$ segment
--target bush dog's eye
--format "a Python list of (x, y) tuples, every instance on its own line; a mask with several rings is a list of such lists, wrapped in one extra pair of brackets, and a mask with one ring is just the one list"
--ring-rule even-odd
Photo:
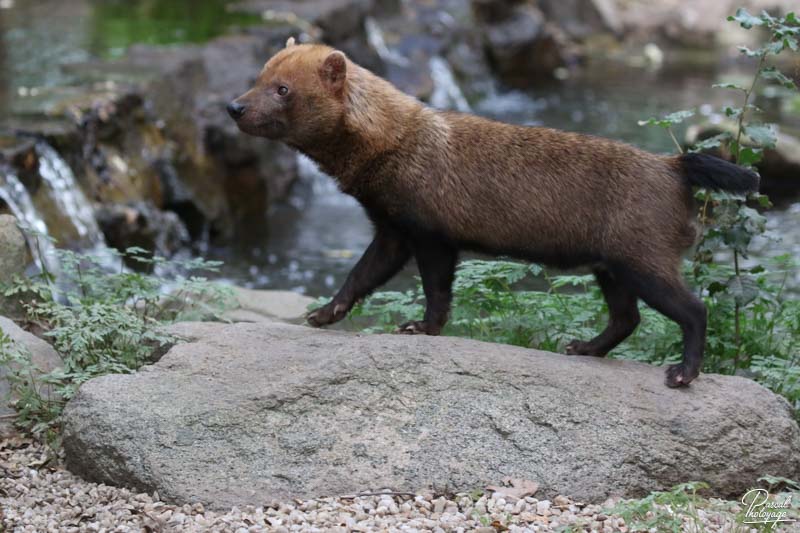
[(280, 86), (277, 91), (277, 94), (280, 96), (286, 96), (289, 92), (289, 91), (288, 87), (284, 86)]

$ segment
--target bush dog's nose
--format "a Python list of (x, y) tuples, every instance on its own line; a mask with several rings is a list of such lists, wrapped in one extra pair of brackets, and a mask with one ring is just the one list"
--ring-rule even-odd
[(242, 104), (232, 101), (227, 106), (227, 111), (230, 116), (234, 119), (241, 118), (245, 111), (246, 107)]

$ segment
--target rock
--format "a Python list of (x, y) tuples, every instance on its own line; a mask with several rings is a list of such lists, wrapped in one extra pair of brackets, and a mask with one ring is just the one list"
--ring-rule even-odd
[(475, 15), (478, 20), (484, 23), (495, 24), (508, 20), (513, 17), (515, 8), (522, 3), (520, 0), (472, 0), (472, 7)]
[(235, 322), (245, 321), (254, 322), (266, 320), (271, 321), (275, 320), (293, 323), (303, 323), (308, 312), (308, 307), (315, 302), (315, 299), (292, 291), (268, 290), (255, 290), (238, 287), (234, 287), (234, 296), (238, 304), (237, 309), (224, 314), (222, 318), (228, 318)]
[[(161, 257), (172, 257), (176, 252), (189, 244), (189, 235), (184, 225), (175, 213), (163, 211), (146, 202), (138, 202), (125, 205), (119, 204), (102, 205), (96, 212), (97, 219), (109, 245), (121, 251), (135, 246), (152, 252)], [(135, 269), (142, 269), (142, 263), (129, 260), (128, 266)]]
[(489, 10), (488, 6), (489, 2), (479, 2), (480, 8), (475, 11), (477, 19), (483, 23), (484, 46), (492, 68), (503, 81), (515, 87), (528, 87), (543, 79), (553, 79), (554, 72), (557, 68), (566, 66), (575, 61), (572, 53), (569, 49), (569, 44), (560, 30), (551, 24), (547, 24), (541, 11), (531, 5), (507, 0), (495, 0), (490, 4), (500, 4), (503, 8), (490, 11), (487, 19), (480, 19), (482, 13)]
[[(181, 184), (185, 192), (178, 196), (194, 199), (199, 212), (212, 223), (212, 236), (221, 240), (238, 239), (262, 240), (266, 232), (266, 213), (270, 204), (285, 199), (297, 176), (297, 166), (294, 152), (282, 144), (241, 134), (224, 109), (228, 102), (248, 90), (266, 60), (284, 45), (287, 38), (294, 32), (291, 26), (284, 25), (257, 33), (220, 37), (201, 47), (168, 49), (162, 47), (134, 46), (125, 61), (140, 68), (147, 66), (161, 74), (148, 88), (156, 115), (163, 119), (165, 135), (176, 142), (181, 149), (174, 166), (180, 179), (171, 181)], [(164, 206), (172, 208), (185, 204), (185, 200), (167, 196)], [(197, 231), (190, 225), (192, 236), (197, 239)]]
[(38, 156), (35, 149), (35, 142), (31, 139), (20, 138), (14, 135), (4, 134), (0, 134), (0, 162), (4, 163), (12, 168), (20, 180), (30, 190), (34, 191), (39, 187), (40, 176), (38, 172)]
[[(30, 253), (24, 236), (17, 225), (17, 219), (10, 215), (0, 215), (0, 286), (11, 283), (15, 276), (23, 276), (27, 266), (31, 261)], [(23, 313), (22, 307), (17, 298), (8, 298), (0, 296), (0, 313), (6, 316), (21, 317)]]
[[(5, 317), (0, 316), (0, 330), (20, 347), (29, 351), (31, 355), (31, 361), (38, 369), (45, 373), (51, 372), (62, 366), (62, 360), (56, 351), (45, 341), (22, 329), (11, 320)], [(7, 405), (10, 391), (10, 384), (6, 378), (10, 369), (0, 363), (0, 438), (4, 438), (14, 433), (13, 420), (7, 416), (15, 413), (14, 409)], [(11, 396), (12, 402), (15, 397)]]
[[(256, 290), (232, 286), (228, 286), (230, 298), (226, 297), (222, 303), (224, 309), (220, 309), (219, 301), (213, 306), (201, 296), (200, 301), (194, 301), (195, 306), (186, 318), (179, 318), (179, 320), (238, 323), (243, 322), (283, 322), (299, 324), (304, 323), (309, 306), (317, 300), (295, 292), (279, 290)], [(184, 308), (184, 295), (177, 300), (166, 297), (162, 303), (162, 310), (169, 316), (173, 316), (170, 312), (177, 312)], [(171, 346), (156, 349), (153, 361), (158, 360)], [(172, 332), (177, 338), (184, 338), (183, 333)]]
[(109, 375), (86, 382), (65, 410), (63, 439), (67, 466), (87, 479), (157, 494), (166, 502), (201, 502), (217, 508), (386, 488), (411, 493), (427, 487), (447, 487), (451, 492), (471, 490), (509, 477), (539, 482), (538, 499), (569, 493), (582, 501), (601, 501), (611, 495), (633, 497), (690, 480), (707, 480), (715, 494), (739, 496), (761, 476), (769, 474), (795, 478), (800, 474), (800, 432), (786, 401), (746, 378), (704, 374), (687, 389), (665, 388), (663, 369), (636, 362), (564, 356), (508, 346), (445, 337), (362, 335), (267, 322), (252, 324), (188, 324), (190, 342), (175, 346), (157, 363), (131, 375)]
[(746, 44), (752, 47), (760, 46), (761, 42), (759, 35), (739, 29), (738, 24), (727, 22), (727, 16), (732, 15), (740, 7), (744, 7), (751, 13), (757, 14), (765, 10), (773, 14), (784, 14), (797, 9), (797, 0), (661, 0), (655, 2), (637, 1), (616, 2), (618, 10), (617, 15), (634, 39), (646, 42), (661, 38), (679, 46), (707, 48), (716, 44), (728, 44), (735, 49), (735, 45)]
[(614, 0), (539, 0), (537, 4), (548, 20), (555, 23), (565, 31), (570, 37), (582, 39), (598, 33), (612, 33), (620, 36), (624, 27), (618, 9), (615, 4)]
[[(143, 202), (178, 215), (194, 240), (209, 238), (216, 242), (251, 240), (262, 242), (267, 230), (266, 212), (272, 203), (286, 199), (297, 175), (296, 153), (281, 144), (241, 134), (225, 112), (225, 104), (248, 89), (267, 58), (284, 45), (287, 37), (299, 31), (289, 23), (247, 29), (247, 34), (220, 37), (206, 44), (168, 47), (138, 45), (131, 47), (125, 58), (116, 62), (98, 61), (81, 66), (85, 77), (122, 79), (82, 88), (78, 94), (67, 93), (38, 112), (50, 121), (30, 120), (3, 125), (23, 134), (46, 138), (73, 169), (87, 197), (104, 205)], [(34, 199), (50, 228), (68, 228), (48, 206), (40, 206), (37, 194)], [(66, 122), (67, 126), (54, 129), (46, 126), (56, 119)], [(72, 244), (71, 236), (54, 235), (64, 244)], [(0, 159), (5, 156), (0, 138)], [(24, 182), (33, 194), (33, 183)]]
[(443, 89), (441, 79), (437, 79), (435, 63), (451, 67), (457, 85), (464, 85), (467, 90), (473, 89), (473, 85), (486, 84), (492, 77), (483, 49), (483, 40), (480, 32), (476, 32), (473, 14), (468, 0), (430, 0), (425, 2), (406, 3), (402, 10), (385, 13), (379, 18), (369, 18), (366, 22), (366, 29), (370, 44), (384, 61), (384, 67), (377, 72), (405, 92), (439, 107), (443, 102), (437, 102), (436, 93)]
[(236, 4), (236, 9), (271, 15), (267, 19), (276, 22), (282, 20), (299, 21), (294, 32), (295, 36), (311, 37), (340, 49), (359, 64), (372, 70), (380, 71), (382, 66), (380, 59), (373, 49), (368, 45), (364, 24), (367, 16), (375, 8), (373, 0), (305, 0), (301, 1), (285, 0), (246, 0)]

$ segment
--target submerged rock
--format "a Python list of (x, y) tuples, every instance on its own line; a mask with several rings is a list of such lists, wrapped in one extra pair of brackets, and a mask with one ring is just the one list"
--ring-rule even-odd
[(498, 484), (507, 477), (538, 482), (538, 498), (568, 493), (581, 500), (600, 501), (611, 495), (637, 496), (689, 480), (707, 480), (716, 494), (741, 496), (761, 475), (772, 474), (793, 478), (800, 474), (800, 432), (786, 401), (747, 378), (702, 375), (685, 390), (664, 387), (663, 369), (636, 362), (564, 356), (508, 346), (444, 337), (369, 335), (317, 330), (278, 323), (262, 322), (236, 325), (194, 323), (177, 326), (187, 343), (173, 347), (159, 362), (131, 375), (109, 375), (86, 382), (64, 411), (64, 446), (68, 468), (87, 479), (157, 494), (170, 503), (202, 502), (217, 508), (385, 488), (412, 492), (431, 487), (457, 492)]

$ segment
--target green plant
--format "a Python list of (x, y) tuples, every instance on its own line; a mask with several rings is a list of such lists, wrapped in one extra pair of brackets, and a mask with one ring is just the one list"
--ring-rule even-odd
[[(799, 51), (800, 22), (792, 12), (783, 17), (773, 17), (765, 12), (755, 17), (741, 7), (729, 20), (737, 22), (744, 28), (762, 27), (768, 31), (770, 39), (761, 47), (754, 50), (744, 46), (738, 47), (743, 55), (757, 60), (752, 82), (747, 86), (730, 83), (715, 84), (715, 87), (740, 93), (742, 100), (741, 107), (724, 107), (723, 114), (735, 123), (734, 131), (725, 131), (696, 144), (690, 151), (717, 150), (729, 155), (737, 164), (750, 168), (758, 164), (763, 158), (764, 150), (774, 148), (777, 141), (776, 125), (749, 121), (751, 116), (761, 110), (752, 102), (759, 81), (776, 82), (786, 89), (797, 91), (796, 85), (776, 67), (768, 64), (769, 58), (786, 50)], [(741, 329), (742, 309), (751, 302), (757, 291), (757, 281), (752, 276), (761, 272), (759, 265), (751, 269), (742, 268), (740, 260), (748, 258), (749, 248), (753, 238), (765, 232), (765, 219), (757, 210), (747, 204), (746, 200), (762, 208), (770, 206), (767, 196), (752, 194), (747, 198), (722, 192), (697, 189), (695, 196), (702, 204), (699, 215), (703, 233), (695, 253), (695, 277), (701, 290), (709, 288), (701, 283), (714, 267), (714, 253), (722, 247), (730, 248), (732, 255), (733, 271), (725, 283), (725, 292), (734, 296), (734, 340), (735, 346), (734, 369), (739, 368), (742, 339)], [(660, 119), (643, 120), (639, 125), (655, 125), (665, 128), (677, 146), (678, 151), (684, 152), (672, 130), (673, 126), (694, 115), (694, 111), (679, 111)]]
[[(622, 516), (630, 531), (688, 532), (695, 533), (707, 531), (701, 517), (701, 512), (705, 515), (716, 514), (715, 521), (722, 531), (730, 531), (734, 533), (748, 533), (754, 530), (765, 533), (776, 531), (792, 522), (766, 522), (761, 523), (746, 515), (751, 491), (744, 494), (741, 501), (735, 502), (703, 497), (698, 493), (709, 487), (704, 483), (698, 482), (692, 482), (677, 485), (668, 491), (656, 491), (641, 499), (622, 500), (605, 512), (609, 514)], [(780, 503), (790, 501), (790, 507), (785, 510), (790, 520), (796, 520), (798, 507), (797, 497), (800, 492), (800, 485), (791, 480), (772, 476), (766, 476), (758, 480), (766, 486), (762, 491), (762, 498), (767, 495), (771, 501)], [(786, 492), (776, 492), (779, 487), (786, 487)]]
[[(41, 329), (62, 358), (63, 367), (53, 372), (44, 372), (33, 363), (28, 352), (4, 338), (0, 340), (0, 365), (7, 365), (18, 414), (16, 420), (18, 425), (51, 442), (58, 437), (58, 418), (64, 405), (84, 382), (100, 375), (131, 372), (149, 361), (156, 348), (172, 342), (172, 338), (163, 332), (161, 325), (174, 321), (212, 315), (228, 306), (230, 291), (192, 273), (216, 270), (220, 264), (199, 259), (172, 261), (151, 257), (144, 249), (132, 248), (123, 253), (110, 252), (114, 261), (64, 250), (55, 250), (60, 268), (57, 276), (46, 270), (34, 278), (17, 278), (2, 290), (3, 297), (21, 299), (29, 322)], [(163, 275), (150, 275), (124, 269), (125, 260), (142, 264)]]
[(623, 517), (630, 531), (649, 531), (654, 528), (660, 532), (668, 532), (679, 533), (685, 531), (700, 533), (705, 530), (696, 510), (703, 505), (703, 500), (696, 492), (708, 488), (707, 484), (700, 482), (691, 482), (677, 485), (668, 491), (659, 492), (653, 492), (644, 498), (637, 500), (623, 500), (607, 512)]
[[(760, 111), (758, 107), (752, 103), (757, 85), (761, 80), (777, 82), (785, 88), (796, 91), (796, 85), (776, 67), (768, 65), (768, 59), (787, 50), (798, 52), (800, 35), (800, 22), (792, 12), (781, 18), (773, 17), (765, 12), (756, 17), (741, 8), (728, 20), (738, 22), (743, 28), (764, 27), (769, 33), (770, 37), (767, 43), (755, 50), (743, 46), (738, 48), (746, 57), (758, 59), (752, 82), (748, 87), (730, 83), (715, 85), (721, 88), (738, 92), (742, 98), (742, 107), (725, 107), (724, 114), (736, 122), (735, 132), (724, 132), (695, 146), (693, 150), (720, 148), (729, 153), (738, 165), (753, 167), (762, 160), (765, 149), (774, 148), (777, 142), (776, 125), (749, 121), (749, 116)], [(759, 273), (741, 267), (740, 258), (748, 258), (748, 249), (754, 236), (763, 234), (765, 230), (765, 218), (739, 198), (700, 189), (695, 196), (704, 203), (699, 217), (705, 229), (696, 253), (697, 269), (713, 263), (713, 252), (721, 244), (727, 246), (732, 250), (734, 274), (728, 281), (729, 290), (734, 296), (734, 340), (737, 352), (734, 358), (734, 369), (739, 367), (741, 348), (741, 312), (743, 307), (749, 304), (757, 284), (752, 275)], [(749, 198), (762, 207), (769, 207), (769, 201), (765, 196), (756, 194)]]
[[(709, 312), (709, 331), (732, 331), (732, 336), (709, 337), (707, 365), (728, 374), (748, 369), (774, 390), (785, 395), (798, 407), (797, 322), (786, 316), (797, 313), (797, 303), (785, 295), (786, 274), (798, 266), (788, 257), (778, 258), (778, 268), (770, 271), (767, 264), (754, 264), (746, 268), (741, 261), (749, 259), (749, 249), (753, 239), (765, 233), (765, 219), (757, 209), (770, 207), (769, 199), (764, 195), (752, 194), (747, 198), (698, 188), (695, 195), (701, 204), (698, 218), (704, 231), (696, 248), (692, 270), (695, 287), (704, 296)], [(745, 29), (759, 27), (767, 31), (769, 37), (763, 46), (754, 50), (743, 46), (739, 48), (742, 54), (757, 61), (752, 81), (747, 87), (729, 82), (714, 86), (738, 92), (742, 99), (741, 107), (725, 107), (721, 112), (735, 124), (732, 130), (723, 132), (697, 143), (691, 151), (716, 150), (743, 166), (752, 168), (760, 162), (766, 149), (775, 148), (777, 140), (776, 125), (751, 121), (760, 110), (753, 102), (759, 82), (773, 82), (790, 91), (797, 91), (796, 84), (768, 61), (786, 50), (797, 52), (800, 48), (800, 22), (793, 12), (783, 17), (774, 17), (765, 12), (755, 17), (742, 8), (728, 20), (737, 22)], [(691, 111), (681, 111), (659, 120), (652, 119), (639, 124), (653, 124), (666, 128), (673, 139), (672, 126), (692, 116)], [(720, 250), (729, 250), (732, 264), (720, 263), (714, 260)], [(675, 141), (679, 151), (683, 151), (681, 145)]]

